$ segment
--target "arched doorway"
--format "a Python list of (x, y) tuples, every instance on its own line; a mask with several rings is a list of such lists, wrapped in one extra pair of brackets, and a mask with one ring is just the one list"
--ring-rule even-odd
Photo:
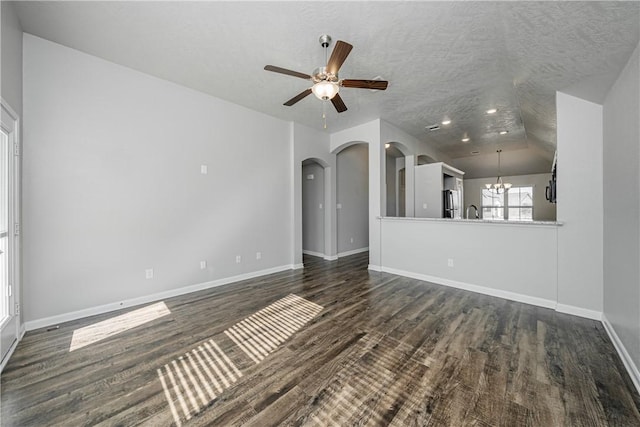
[(386, 203), (386, 216), (395, 217), (393, 216), (402, 217), (406, 216), (406, 156), (410, 155), (410, 151), (404, 144), (397, 142), (387, 142), (385, 145), (385, 161)]
[(338, 256), (345, 256), (369, 250), (369, 147), (367, 143), (356, 143), (345, 145), (336, 153), (336, 238)]
[(325, 245), (326, 211), (325, 166), (322, 161), (313, 158), (302, 161), (302, 248), (303, 254), (321, 257), (326, 257), (327, 253), (327, 249)]

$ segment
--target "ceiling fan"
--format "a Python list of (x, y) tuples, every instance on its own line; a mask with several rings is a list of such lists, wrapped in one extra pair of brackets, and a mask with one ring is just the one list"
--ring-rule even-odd
[(271, 65), (267, 65), (263, 68), (268, 71), (284, 74), (312, 81), (314, 85), (284, 103), (285, 106), (291, 106), (298, 102), (313, 92), (318, 99), (325, 100), (330, 100), (338, 113), (345, 112), (347, 108), (339, 94), (340, 87), (351, 88), (359, 88), (377, 90), (385, 90), (388, 85), (388, 81), (378, 80), (369, 80), (339, 79), (338, 72), (340, 68), (346, 59), (353, 47), (351, 44), (338, 40), (328, 61), (326, 61), (328, 47), (331, 42), (331, 37), (327, 35), (322, 35), (319, 39), (320, 44), (325, 50), (325, 58), (326, 66), (317, 68), (312, 75), (294, 71)]

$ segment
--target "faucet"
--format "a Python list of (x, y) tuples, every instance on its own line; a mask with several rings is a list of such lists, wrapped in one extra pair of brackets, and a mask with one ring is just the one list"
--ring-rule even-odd
[(468, 206), (466, 210), (466, 218), (469, 219), (469, 212), (470, 208), (473, 208), (475, 211), (475, 219), (479, 219), (479, 216), (477, 207), (474, 205), (472, 204)]

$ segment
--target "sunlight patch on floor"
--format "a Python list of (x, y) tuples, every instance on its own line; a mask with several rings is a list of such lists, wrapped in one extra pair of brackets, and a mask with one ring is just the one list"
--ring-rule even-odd
[(207, 406), (221, 393), (242, 377), (242, 373), (222, 350), (214, 340), (210, 339), (187, 353), (165, 365), (160, 369), (156, 369), (173, 417), (179, 427), (182, 423), (182, 419), (189, 420)]
[(280, 344), (290, 337), (321, 312), (323, 307), (296, 295), (290, 294), (259, 311), (223, 332), (252, 360), (257, 364), (269, 354), (276, 350)]
[[(209, 339), (189, 352), (156, 370), (176, 426), (181, 426), (185, 422), (190, 420), (207, 407), (226, 389), (230, 387), (241, 377), (242, 373), (213, 339)], [(323, 307), (298, 296), (290, 294), (239, 322), (223, 332), (252, 360), (258, 363), (323, 310)]]
[(171, 313), (163, 301), (124, 314), (116, 317), (74, 330), (69, 349), (70, 352), (87, 346), (131, 329), (167, 315)]

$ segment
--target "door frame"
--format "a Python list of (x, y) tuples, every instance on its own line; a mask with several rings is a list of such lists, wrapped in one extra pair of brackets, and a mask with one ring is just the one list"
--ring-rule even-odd
[(21, 207), (21, 152), (20, 117), (4, 99), (0, 97), (0, 125), (8, 136), (8, 197), (9, 201), (8, 212), (8, 242), (7, 279), (12, 289), (12, 293), (9, 308), (9, 313), (13, 317), (0, 326), (0, 331), (4, 336), (4, 328), (15, 328), (15, 339), (6, 352), (4, 359), (0, 353), (0, 372), (1, 372), (14, 351), (24, 332), (21, 316), (21, 248), (20, 229)]

